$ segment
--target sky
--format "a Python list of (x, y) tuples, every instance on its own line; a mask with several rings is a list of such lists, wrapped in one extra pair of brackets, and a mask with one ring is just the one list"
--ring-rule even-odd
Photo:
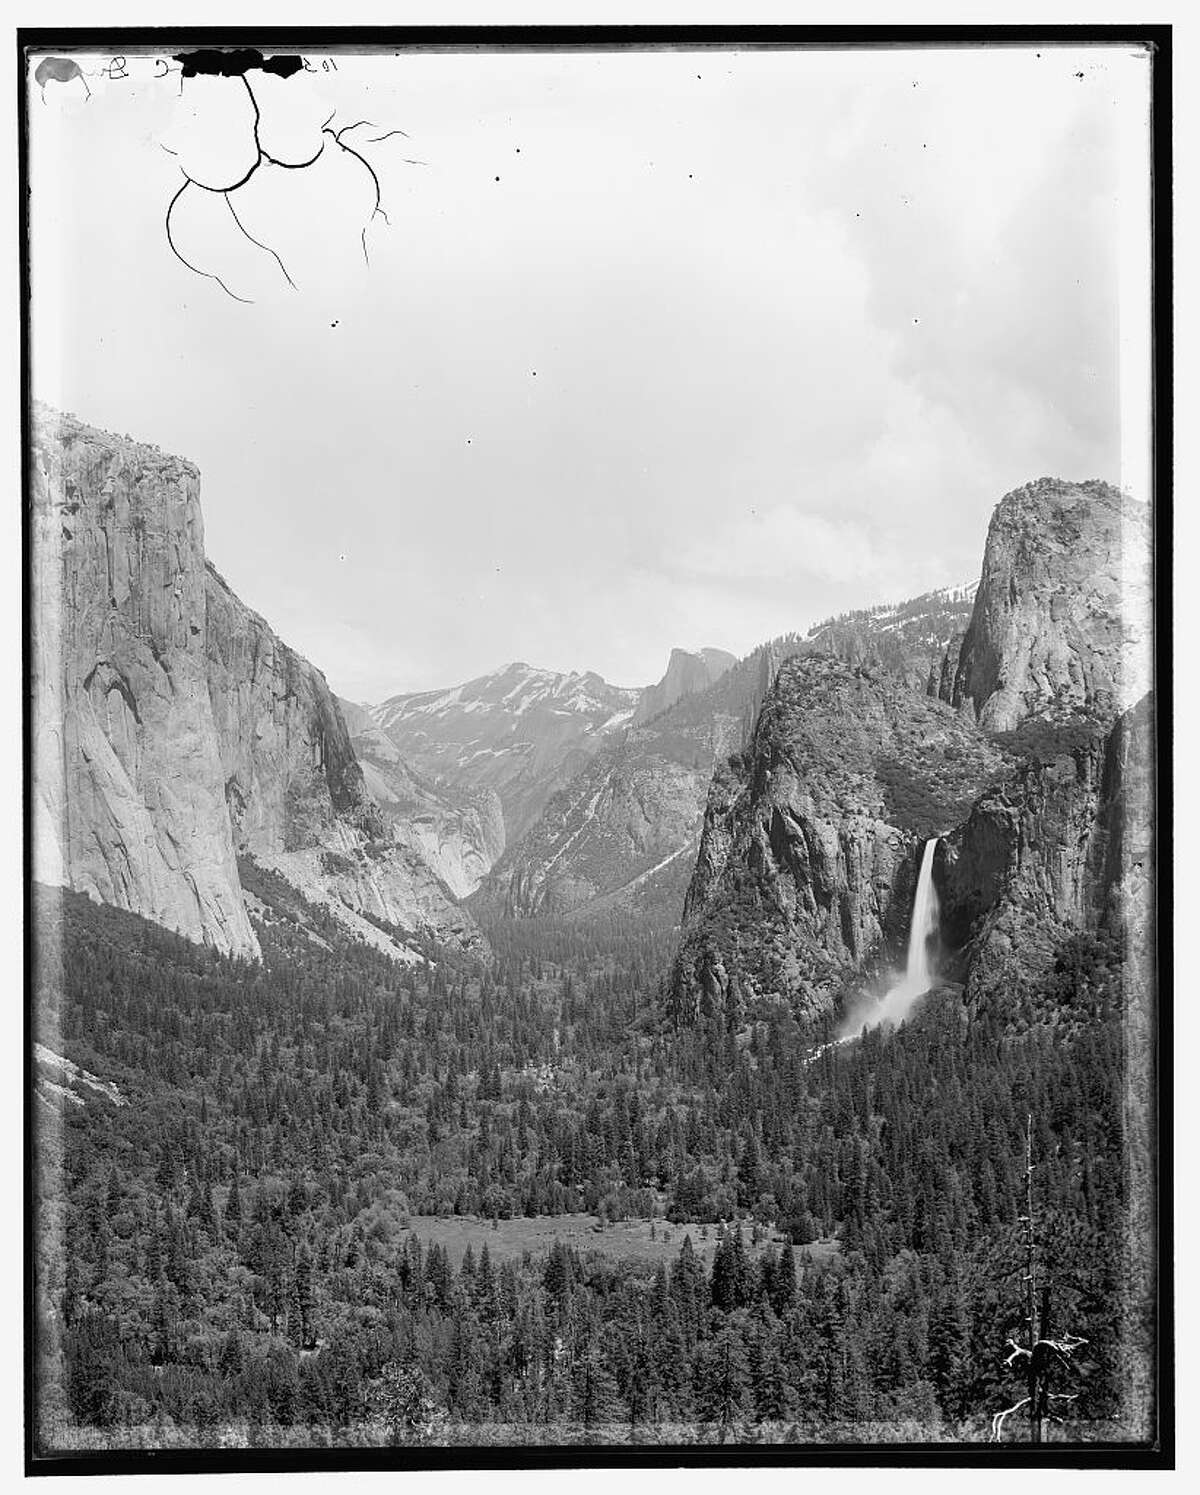
[(30, 89), (33, 393), (85, 420), (188, 456), (200, 465), (207, 554), (242, 598), (354, 701), (453, 684), (518, 659), (550, 669), (595, 669), (616, 685), (643, 685), (661, 676), (671, 648), (721, 647), (735, 653), (838, 612), (977, 578), (989, 516), (1002, 494), (1039, 476), (1109, 479), (1147, 498), (1148, 64), (1126, 49), (987, 49), (314, 55), (293, 78), (187, 79), (153, 58), (78, 58), (87, 78)]

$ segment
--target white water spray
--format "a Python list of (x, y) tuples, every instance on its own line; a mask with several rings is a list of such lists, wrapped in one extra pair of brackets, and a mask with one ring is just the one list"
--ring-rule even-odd
[(899, 1023), (907, 1017), (917, 999), (930, 989), (932, 981), (929, 959), (929, 944), (938, 932), (940, 907), (937, 892), (933, 882), (933, 864), (938, 838), (934, 836), (925, 843), (919, 872), (910, 930), (905, 974), (901, 981), (887, 992), (871, 1025), (884, 1022)]
[(804, 1064), (810, 1064), (827, 1051), (850, 1042), (860, 1035), (864, 1027), (873, 1028), (883, 1023), (897, 1024), (905, 1020), (920, 997), (930, 990), (933, 980), (928, 950), (939, 929), (940, 904), (933, 880), (933, 862), (939, 838), (934, 836), (925, 843), (919, 870), (903, 978), (889, 989), (878, 1005), (856, 1006), (843, 1025), (841, 1035), (819, 1046), (806, 1057)]

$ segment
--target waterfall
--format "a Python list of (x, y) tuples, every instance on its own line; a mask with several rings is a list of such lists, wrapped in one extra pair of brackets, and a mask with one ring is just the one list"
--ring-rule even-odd
[(927, 991), (931, 983), (928, 956), (929, 940), (938, 932), (939, 902), (932, 876), (934, 855), (939, 838), (933, 837), (925, 843), (919, 872), (908, 945), (906, 971), (903, 985), (916, 995)]
[(933, 837), (924, 843), (918, 875), (908, 942), (904, 975), (879, 1001), (865, 998), (854, 1004), (844, 1021), (838, 1037), (814, 1050), (803, 1062), (812, 1063), (827, 1050), (852, 1041), (866, 1028), (872, 1028), (885, 1023), (898, 1024), (907, 1018), (916, 1002), (933, 984), (929, 948), (939, 929), (939, 900), (933, 880), (933, 864), (939, 837)]
[(939, 902), (933, 879), (933, 861), (939, 837), (932, 837), (924, 845), (918, 877), (909, 936), (905, 973), (901, 981), (887, 992), (870, 1026), (884, 1022), (899, 1023), (907, 1017), (917, 999), (929, 990), (932, 984), (929, 956), (929, 943), (938, 932)]

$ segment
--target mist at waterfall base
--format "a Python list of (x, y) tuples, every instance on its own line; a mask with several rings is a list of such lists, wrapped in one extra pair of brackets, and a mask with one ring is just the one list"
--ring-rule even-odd
[(882, 1024), (897, 1025), (908, 1017), (919, 999), (931, 989), (934, 979), (930, 958), (931, 945), (935, 947), (939, 929), (940, 904), (933, 878), (933, 865), (938, 837), (926, 841), (923, 849), (914, 901), (904, 974), (899, 981), (890, 986), (882, 998), (857, 1004), (842, 1026), (839, 1042), (858, 1035), (864, 1027), (871, 1028)]

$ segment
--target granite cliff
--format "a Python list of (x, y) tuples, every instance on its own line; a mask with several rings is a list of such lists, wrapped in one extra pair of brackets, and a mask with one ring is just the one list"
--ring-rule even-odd
[(419, 935), (463, 946), (479, 944), (478, 932), (428, 867), (391, 837), (386, 818), (368, 792), (341, 713), (321, 673), (277, 638), (263, 619), (244, 606), (205, 560), (197, 468), (189, 462), (38, 406), (31, 435), (32, 595), (31, 710), (34, 764), (34, 875), (39, 881), (72, 887), (232, 954), (254, 956), (259, 951), (237, 865), (246, 856), (277, 870), (391, 953), (410, 955), (403, 935)]
[(1071, 484), (1047, 477), (1004, 496), (991, 519), (974, 609), (954, 667), (950, 699), (990, 730), (1012, 730), (1028, 717), (1045, 711), (1085, 709), (1108, 721), (1137, 703), (1150, 689), (1150, 516), (1148, 507), (1100, 481)]
[(697, 744), (694, 753), (669, 747), (651, 727), (632, 730), (623, 740), (600, 753), (550, 802), (535, 825), (495, 869), (485, 891), (493, 900), (498, 891), (505, 914), (521, 918), (539, 913), (568, 914), (595, 906), (598, 900), (632, 902), (647, 908), (667, 898), (676, 910), (698, 839), (713, 754), (708, 744)]
[(368, 720), (353, 730), (352, 744), (362, 768), (366, 785), (390, 824), (395, 839), (415, 852), (441, 879), (458, 899), (473, 893), (501, 855), (505, 844), (503, 813), (499, 797), (487, 787), (456, 789), (446, 782), (436, 785), (405, 763), (391, 738)]
[(1146, 953), (1152, 916), (1153, 705), (1150, 684), (1150, 537), (1147, 511), (1105, 484), (1040, 481), (1003, 498), (993, 517), (969, 626), (927, 665), (922, 699), (920, 656), (935, 639), (928, 630), (909, 663), (856, 665), (858, 629), (830, 625), (805, 643), (826, 641), (841, 658), (796, 657), (782, 667), (747, 748), (715, 773), (670, 989), (676, 1021), (741, 1011), (761, 998), (786, 999), (799, 1014), (818, 1014), (897, 955), (907, 934), (919, 842), (940, 836), (933, 875), (942, 903), (943, 974), (961, 981), (971, 1002), (996, 991), (1009, 1000), (1046, 973), (1072, 934), (1105, 932)]
[(502, 807), (506, 845), (513, 845), (536, 819), (549, 800), (614, 734), (629, 724), (641, 691), (612, 686), (593, 672), (560, 673), (517, 663), (449, 689), (394, 696), (370, 708), (371, 719), (395, 744), (404, 762), (439, 790), (464, 791), (491, 790)]
[(737, 662), (735, 656), (718, 649), (707, 648), (695, 653), (679, 649), (672, 649), (666, 672), (662, 679), (642, 692), (630, 726), (640, 726), (670, 707), (685, 696), (703, 692)]
[(936, 875), (942, 890), (947, 953), (973, 1002), (995, 992), (1026, 990), (1049, 969), (1063, 940), (1077, 932), (1112, 934), (1130, 952), (1146, 955), (1153, 911), (1153, 734), (1150, 510), (1103, 482), (1072, 484), (1044, 478), (1002, 498), (990, 523), (975, 610), (953, 670), (943, 670), (941, 691), (1019, 759), (1022, 771), (1008, 784), (984, 797), (939, 848)]
[(31, 708), (34, 775), (34, 875), (40, 881), (70, 886), (235, 954), (256, 955), (257, 943), (241, 895), (217, 729), (208, 690), (205, 571), (197, 469), (187, 462), (39, 408), (34, 419), (30, 459), (32, 602)]
[(506, 852), (481, 890), (480, 901), (511, 917), (598, 912), (620, 902), (671, 924), (676, 924), (698, 845), (708, 787), (715, 764), (744, 741), (781, 662), (800, 641), (794, 636), (769, 643), (727, 668), (710, 667), (716, 678), (707, 688), (682, 689), (686, 681), (699, 686), (699, 674), (689, 665), (669, 666), (658, 699), (673, 693), (673, 702), (615, 734), (550, 801), (519, 843)]
[(685, 904), (681, 946), (672, 978), (671, 1005), (677, 1022), (744, 1009), (760, 1001), (781, 1001), (809, 1016), (826, 1009), (848, 979), (874, 958), (894, 952), (906, 928), (921, 846), (931, 834), (964, 818), (982, 789), (1008, 772), (1005, 757), (957, 713), (884, 672), (848, 664), (832, 655), (802, 654), (785, 662), (762, 708), (752, 742), (718, 769), (710, 789), (698, 859)]
[(931, 667), (969, 618), (974, 587), (956, 587), (826, 620), (802, 636), (793, 633), (768, 642), (738, 662), (712, 649), (695, 656), (675, 650), (663, 681), (644, 692), (629, 728), (600, 750), (549, 804), (519, 844), (506, 853), (489, 880), (483, 895), (513, 916), (599, 911), (619, 901), (677, 923), (696, 854), (712, 770), (720, 760), (750, 742), (758, 713), (785, 660), (797, 654), (826, 653), (885, 674), (925, 692)]
[(1145, 952), (1151, 931), (1153, 851), (1153, 718), (1149, 695), (1109, 726), (1084, 715), (1013, 738), (1020, 760), (1020, 772), (978, 799), (967, 819), (940, 842), (934, 868), (942, 903), (943, 938), (949, 971), (965, 980), (967, 998), (975, 1002), (993, 993), (1018, 993), (1048, 971), (1063, 940), (1073, 932), (1108, 932), (1128, 951)]

